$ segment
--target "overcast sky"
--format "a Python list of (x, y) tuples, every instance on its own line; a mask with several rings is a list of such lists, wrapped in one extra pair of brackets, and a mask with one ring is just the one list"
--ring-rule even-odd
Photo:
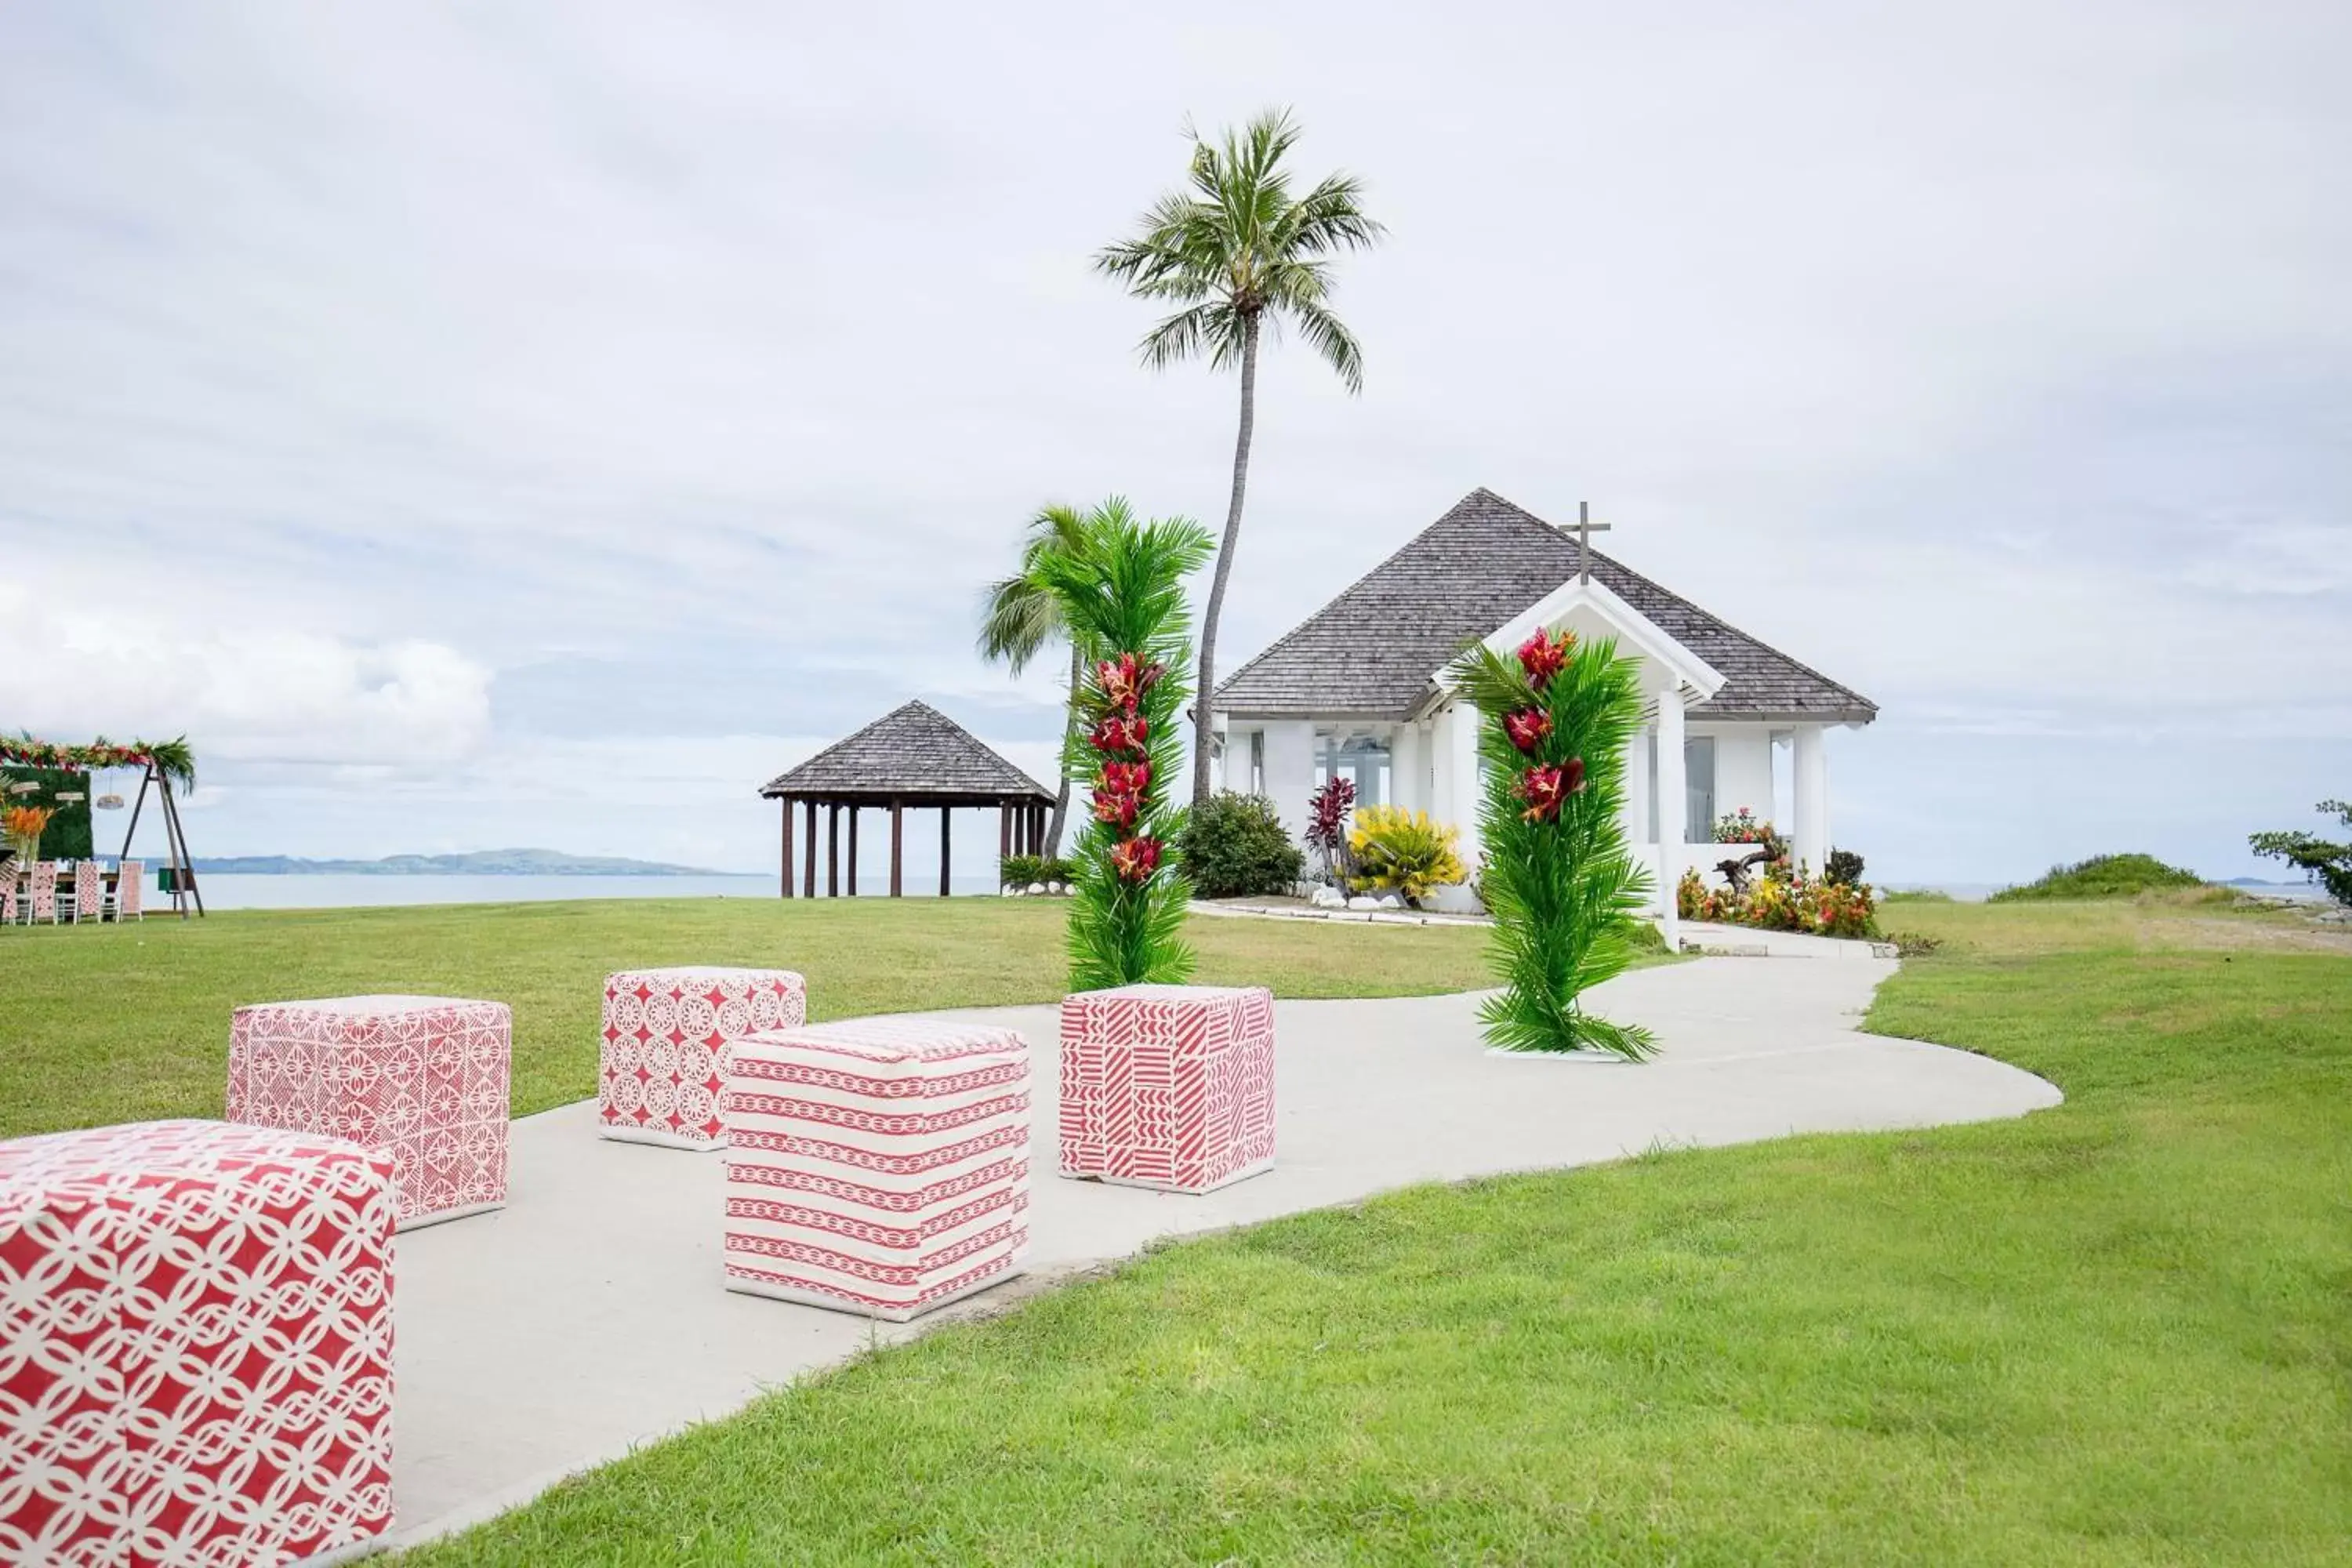
[(972, 657), (973, 602), (1038, 502), (1128, 493), (1145, 510), (1222, 521), (1234, 410), (1230, 378), (1135, 364), (1150, 310), (1089, 273), (1088, 257), (1183, 172), (1182, 131), (1290, 104), (1307, 127), (1298, 170), (1360, 174), (1391, 242), (1347, 265), (1337, 305), (1366, 346), (1360, 399), (1293, 348), (1265, 370), (1251, 503), (1221, 647), (1230, 669), (1482, 483), (1556, 521), (1591, 499), (1627, 563), (1877, 700), (1878, 723), (1832, 737), (1833, 835), (1885, 879), (1994, 880), (2102, 850), (2145, 847), (2220, 877), (2254, 871), (2243, 837), (2352, 790), (2352, 15), (2342, 3), (1622, 7), (1267, 7), (518, 5), (138, 5), (19, 0), (0, 8), (0, 726), (59, 738), (188, 732), (205, 765), (190, 831), (199, 852), (362, 855), (535, 845), (755, 870), (773, 864), (775, 822), (756, 784), (908, 696), (924, 696), (1042, 773), (1055, 721), (1050, 674), (1015, 683)]

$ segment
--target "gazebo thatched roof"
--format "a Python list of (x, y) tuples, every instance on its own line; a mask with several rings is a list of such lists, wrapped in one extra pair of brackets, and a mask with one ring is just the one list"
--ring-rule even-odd
[(926, 702), (912, 700), (769, 782), (759, 793), (764, 797), (877, 804), (992, 805), (1055, 800), (1053, 793)]

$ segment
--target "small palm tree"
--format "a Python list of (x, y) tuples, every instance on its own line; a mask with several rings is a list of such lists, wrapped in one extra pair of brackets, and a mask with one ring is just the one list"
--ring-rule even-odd
[[(1084, 650), (1066, 626), (1059, 596), (1047, 585), (1046, 566), (1049, 557), (1083, 553), (1093, 536), (1095, 519), (1068, 506), (1048, 505), (1033, 517), (1024, 528), (1018, 571), (984, 590), (977, 649), (986, 661), (1003, 664), (1016, 676), (1051, 643), (1069, 642), (1069, 682), (1066, 708), (1066, 743), (1076, 717), (1082, 683)], [(1047, 854), (1058, 853), (1066, 820), (1071, 786), (1066, 775), (1060, 783), (1047, 838)]]
[(1140, 298), (1181, 306), (1142, 339), (1141, 358), (1155, 370), (1204, 353), (1213, 370), (1239, 367), (1240, 413), (1228, 513), (1202, 626), (1197, 675), (1192, 800), (1198, 805), (1209, 794), (1211, 743), (1209, 726), (1217, 629), (1238, 536), (1254, 428), (1257, 359), (1262, 332), (1269, 321), (1278, 334), (1285, 321), (1333, 369), (1352, 395), (1362, 390), (1360, 352), (1355, 338), (1328, 308), (1334, 257), (1375, 245), (1386, 230), (1362, 212), (1360, 182), (1341, 173), (1328, 176), (1302, 196), (1294, 196), (1281, 163), (1299, 133), (1287, 110), (1268, 110), (1213, 145), (1194, 132), (1188, 187), (1165, 195), (1142, 216), (1142, 233), (1099, 252), (1096, 266)]

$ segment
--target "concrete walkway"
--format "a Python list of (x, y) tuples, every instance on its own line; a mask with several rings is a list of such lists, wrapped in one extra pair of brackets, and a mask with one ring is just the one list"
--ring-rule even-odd
[[(1654, 1028), (1664, 1053), (1649, 1064), (1492, 1057), (1478, 1036), (1474, 996), (1278, 1005), (1278, 1158), (1275, 1171), (1202, 1198), (1059, 1180), (1055, 1173), (1055, 1011), (1048, 1006), (994, 1010), (1030, 1037), (1037, 1067), (1031, 1269), (1037, 1278), (1135, 1253), (1156, 1237), (1252, 1222), (1421, 1182), (1612, 1160), (1655, 1146), (1738, 1143), (1797, 1131), (1890, 1129), (2011, 1117), (2059, 1102), (2052, 1085), (1986, 1058), (1855, 1033), (1858, 1016), (1895, 963), (1712, 958), (1633, 972), (1594, 994), (1599, 1011)], [(725, 1292), (717, 1258), (719, 1156), (611, 1143), (594, 1137), (592, 1106), (583, 1103), (515, 1122), (509, 1207), (406, 1235), (397, 1241), (396, 1500), (401, 1544), (473, 1522), (528, 1499), (557, 1479), (692, 1422), (731, 1413), (767, 1387), (918, 1331)]]

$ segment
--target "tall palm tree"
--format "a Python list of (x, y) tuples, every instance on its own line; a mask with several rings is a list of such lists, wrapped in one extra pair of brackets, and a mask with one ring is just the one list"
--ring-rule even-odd
[(1188, 129), (1192, 146), (1188, 187), (1165, 195), (1141, 217), (1141, 233), (1098, 253), (1096, 266), (1139, 298), (1180, 306), (1141, 340), (1140, 357), (1154, 369), (1204, 354), (1214, 371), (1239, 367), (1240, 411), (1228, 513), (1202, 626), (1197, 678), (1192, 800), (1197, 806), (1209, 793), (1212, 739), (1209, 722), (1216, 636), (1241, 523), (1255, 418), (1256, 367), (1262, 332), (1269, 323), (1278, 336), (1286, 321), (1354, 395), (1361, 392), (1360, 352), (1350, 331), (1328, 309), (1334, 257), (1374, 246), (1387, 231), (1361, 210), (1361, 183), (1343, 173), (1328, 175), (1303, 195), (1294, 197), (1282, 162), (1299, 132), (1287, 110), (1268, 110), (1213, 144)]
[[(1068, 641), (1070, 663), (1065, 739), (1075, 721), (1083, 673), (1084, 650), (1065, 622), (1060, 598), (1049, 585), (1045, 569), (1049, 557), (1082, 555), (1094, 535), (1095, 518), (1066, 505), (1049, 505), (1041, 509), (1024, 527), (1018, 571), (991, 584), (983, 593), (977, 649), (986, 661), (1004, 664), (1016, 676), (1052, 642)], [(1070, 790), (1066, 768), (1063, 773), (1047, 837), (1047, 853), (1058, 853), (1066, 820)]]

